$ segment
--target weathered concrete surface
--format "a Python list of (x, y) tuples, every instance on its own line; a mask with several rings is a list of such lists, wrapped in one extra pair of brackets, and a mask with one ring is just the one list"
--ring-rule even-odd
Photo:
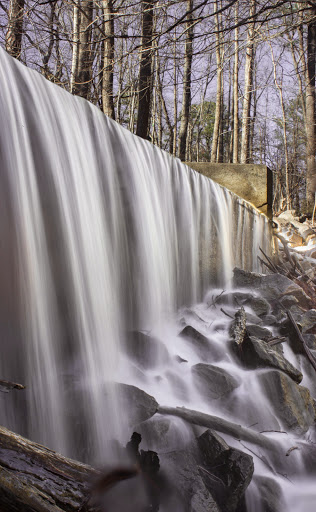
[(251, 203), (262, 212), (270, 216), (272, 203), (272, 173), (265, 165), (253, 164), (230, 164), (226, 163), (216, 164), (212, 164), (208, 162), (184, 162), (191, 168), (215, 181)]

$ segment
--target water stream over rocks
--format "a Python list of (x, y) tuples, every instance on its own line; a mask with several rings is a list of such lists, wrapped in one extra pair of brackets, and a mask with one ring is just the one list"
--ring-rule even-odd
[[(279, 325), (286, 320), (280, 297), (293, 283), (280, 276), (262, 276), (238, 270), (233, 277), (233, 267), (258, 272), (258, 250), (270, 251), (270, 230), (266, 218), (242, 200), (116, 124), (89, 103), (62, 90), (0, 51), (0, 112), (3, 125), (0, 130), (1, 178), (0, 196), (1, 282), (0, 292), (1, 378), (26, 383), (26, 392), (1, 396), (1, 424), (64, 454), (93, 463), (116, 462), (112, 439), (125, 444), (134, 430), (142, 434), (142, 448), (158, 451), (161, 467), (169, 475), (181, 499), (178, 505), (166, 505), (166, 511), (273, 512), (309, 512), (316, 498), (310, 480), (316, 460), (314, 429), (315, 418), (315, 378), (304, 356), (295, 350), (295, 344), (267, 345), (280, 334)], [(242, 349), (235, 346), (230, 328), (236, 312), (243, 305), (247, 316), (248, 341)]]

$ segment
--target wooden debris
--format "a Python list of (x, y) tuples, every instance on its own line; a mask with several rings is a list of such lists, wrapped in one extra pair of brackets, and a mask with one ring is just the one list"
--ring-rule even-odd
[(292, 451), (299, 449), (298, 446), (294, 446), (292, 447), (286, 452), (286, 456), (289, 456)]
[(235, 313), (235, 318), (231, 325), (230, 329), (230, 333), (233, 338), (238, 345), (241, 345), (244, 340), (246, 333), (246, 315), (245, 311), (243, 307), (242, 307)]
[(25, 389), (25, 386), (21, 384), (16, 383), (4, 380), (0, 380), (0, 391), (3, 392), (7, 393), (13, 389), (16, 389), (21, 390)]
[(304, 351), (306, 355), (314, 369), (316, 372), (316, 360), (313, 355), (306, 343), (305, 339), (302, 335), (300, 330), (291, 312), (287, 310), (287, 315), (291, 323), (294, 328), (296, 333), (299, 340), (302, 344)]

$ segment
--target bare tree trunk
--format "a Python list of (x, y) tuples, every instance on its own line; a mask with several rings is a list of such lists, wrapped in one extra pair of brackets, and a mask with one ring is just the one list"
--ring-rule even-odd
[[(316, 23), (314, 19), (307, 25), (307, 62), (306, 85), (306, 127), (307, 145), (306, 149), (307, 157), (306, 192), (307, 208), (310, 210), (314, 203), (316, 187), (316, 176), (315, 153), (316, 146), (315, 141), (315, 70), (316, 48)], [(313, 14), (316, 15), (316, 9), (313, 7)]]
[(220, 42), (219, 27), (218, 4), (217, 0), (215, 0), (214, 3), (215, 20), (216, 42), (216, 53), (217, 75), (217, 86), (216, 99), (215, 116), (213, 134), (212, 144), (211, 151), (211, 162), (214, 163), (216, 162), (218, 153), (219, 135), (220, 131), (220, 122), (222, 115), (221, 109), (222, 105), (222, 66), (221, 51)]
[[(77, 63), (77, 67), (74, 71), (73, 76), (72, 93), (81, 96), (88, 99), (91, 85), (90, 85), (92, 77), (92, 65), (91, 44), (92, 32), (93, 10), (93, 0), (87, 0), (77, 1), (78, 11), (78, 56), (77, 60), (73, 55), (73, 65), (75, 60)], [(75, 12), (76, 6), (74, 10), (74, 16)]]
[(149, 127), (150, 111), (152, 92), (152, 58), (153, 54), (152, 47), (153, 23), (154, 17), (154, 9), (155, 0), (144, 0), (142, 3), (142, 35), (140, 64), (139, 81), (138, 104), (138, 111), (136, 133), (135, 134), (147, 140), (149, 133)]
[(283, 89), (282, 80), (278, 80), (277, 76), (277, 72), (273, 49), (271, 42), (270, 47), (273, 66), (274, 74), (274, 81), (279, 93), (280, 102), (281, 106), (283, 120), (282, 124), (285, 155), (285, 179), (286, 201), (286, 207), (288, 211), (291, 207), (290, 197), (289, 176), (289, 159), (288, 155), (287, 132), (287, 127), (285, 109), (284, 101), (283, 96)]
[[(247, 42), (246, 54), (245, 71), (244, 97), (243, 104), (242, 125), (241, 148), (241, 155), (240, 160), (242, 164), (247, 163), (249, 156), (249, 142), (250, 120), (251, 97), (252, 89), (252, 82), (254, 54), (254, 22), (251, 22), (248, 27)], [(256, 0), (250, 0), (250, 10), (249, 14), (251, 18), (255, 15), (256, 5)]]
[(11, 55), (16, 58), (20, 58), (21, 53), (21, 49), (23, 30), (23, 24), (24, 8), (25, 0), (11, 0), (10, 2), (9, 15), (8, 26), (6, 34), (5, 43), (5, 48), (7, 52)]
[[(233, 163), (238, 163), (238, 153), (239, 131), (238, 105), (238, 77), (239, 51), (238, 47), (239, 43), (239, 31), (238, 26), (236, 26), (235, 31), (235, 49), (234, 62), (233, 85)], [(237, 25), (238, 19), (238, 1), (235, 6), (235, 24)]]
[(173, 54), (174, 60), (173, 66), (174, 70), (174, 86), (173, 84), (174, 96), (173, 100), (174, 106), (174, 123), (173, 144), (173, 155), (175, 156), (177, 152), (177, 133), (178, 111), (178, 91), (177, 70), (177, 54), (176, 39), (177, 35), (175, 31), (174, 38), (174, 56)]
[(187, 10), (186, 32), (185, 51), (184, 73), (183, 86), (183, 94), (181, 118), (179, 137), (179, 157), (181, 160), (185, 160), (189, 119), (191, 104), (191, 75), (193, 51), (193, 41), (194, 33), (192, 21), (193, 19), (192, 11), (193, 7), (193, 0), (186, 0)]
[(105, 37), (103, 44), (103, 59), (102, 82), (102, 107), (104, 113), (113, 119), (115, 119), (115, 114), (113, 94), (114, 61), (114, 25), (113, 4), (113, 0), (103, 0), (102, 4), (103, 12), (103, 30)]

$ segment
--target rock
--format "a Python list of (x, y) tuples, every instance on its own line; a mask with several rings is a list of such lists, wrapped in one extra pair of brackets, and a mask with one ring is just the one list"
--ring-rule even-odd
[(133, 426), (150, 418), (157, 412), (158, 404), (154, 397), (153, 397), (137, 387), (121, 383), (115, 383), (115, 390), (122, 410), (127, 414), (130, 426)]
[(211, 341), (205, 336), (198, 331), (193, 327), (188, 325), (180, 332), (179, 336), (187, 340), (201, 359), (209, 356), (211, 347)]
[(263, 510), (265, 512), (284, 512), (285, 508), (285, 503), (283, 493), (281, 487), (278, 482), (274, 479), (269, 477), (263, 476), (255, 476), (254, 481), (257, 487), (258, 491), (258, 502), (256, 508)]
[(273, 315), (270, 314), (263, 317), (262, 316), (263, 324), (270, 326), (274, 325), (278, 322), (277, 318)]
[(293, 295), (284, 295), (280, 300), (281, 305), (286, 309), (289, 309), (291, 306), (299, 304), (299, 302), (297, 298)]
[(269, 398), (278, 419), (282, 422), (285, 429), (294, 433), (301, 434), (305, 432), (315, 423), (316, 417), (316, 412), (315, 403), (310, 394), (308, 389), (295, 383), (293, 380), (284, 373), (276, 370), (270, 370), (259, 376), (266, 394)]
[(179, 363), (186, 363), (189, 361), (185, 359), (178, 355), (176, 355), (174, 359)]
[(305, 334), (303, 337), (306, 342), (307, 345), (310, 349), (315, 350), (316, 350), (316, 335), (314, 334)]
[(301, 307), (305, 308), (309, 308), (311, 305), (311, 300), (310, 298), (304, 291), (301, 287), (292, 282), (291, 283), (288, 288), (284, 291), (283, 296), (287, 295), (294, 296), (297, 300)]
[(200, 391), (206, 399), (211, 400), (220, 398), (230, 393), (240, 385), (236, 378), (231, 376), (226, 370), (209, 364), (200, 363), (193, 366), (192, 370), (194, 381)]
[(234, 276), (233, 277), (233, 282), (235, 287), (238, 288), (252, 288), (257, 289), (260, 285), (262, 278), (263, 274), (255, 273), (250, 272), (236, 267), (233, 271)]
[(177, 491), (183, 497), (183, 507), (180, 512), (222, 512), (219, 508), (211, 494), (207, 489), (203, 480), (199, 472), (198, 466), (200, 463), (199, 453), (196, 444), (183, 450), (179, 450), (166, 453), (160, 455), (161, 467), (164, 468), (167, 475)]
[(166, 417), (158, 414), (146, 421), (141, 423), (135, 427), (135, 430), (141, 434), (143, 446), (146, 445), (148, 449), (153, 450), (159, 453), (159, 455), (170, 450), (180, 450), (185, 449), (192, 438), (192, 427), (179, 418)]
[(224, 304), (237, 306), (239, 308), (242, 306), (247, 306), (251, 308), (255, 314), (259, 316), (266, 315), (270, 312), (271, 308), (268, 302), (264, 298), (255, 296), (253, 293), (245, 291), (244, 292), (238, 291), (233, 292), (227, 292), (219, 297), (216, 304)]
[(269, 339), (272, 336), (272, 332), (268, 329), (257, 325), (253, 325), (251, 324), (246, 326), (246, 329), (249, 336), (253, 336), (263, 340)]
[(223, 512), (234, 512), (237, 508), (252, 478), (254, 470), (253, 458), (239, 450), (229, 447), (225, 441), (217, 434), (213, 430), (208, 430), (198, 438), (198, 443), (201, 453), (203, 463), (208, 473), (201, 471), (201, 475), (204, 481), (206, 486), (220, 506)]
[(240, 346), (233, 342), (233, 348), (234, 352), (238, 357), (242, 364), (248, 368), (252, 369), (261, 368), (274, 368), (285, 373), (297, 383), (301, 382), (303, 375), (288, 361), (279, 353), (278, 353), (265, 342), (257, 338), (248, 335)]
[(298, 322), (298, 323), (301, 327), (302, 333), (312, 334), (316, 334), (316, 323), (316, 310), (314, 309), (310, 309), (310, 310), (303, 314)]
[(299, 246), (304, 245), (304, 241), (303, 237), (298, 234), (294, 232), (290, 238), (289, 240), (292, 247), (296, 247)]
[(153, 337), (138, 331), (132, 331), (128, 333), (128, 340), (126, 346), (126, 350), (129, 356), (143, 369), (150, 369), (162, 364), (165, 364), (169, 359), (169, 354), (167, 349), (163, 343), (157, 339)]

